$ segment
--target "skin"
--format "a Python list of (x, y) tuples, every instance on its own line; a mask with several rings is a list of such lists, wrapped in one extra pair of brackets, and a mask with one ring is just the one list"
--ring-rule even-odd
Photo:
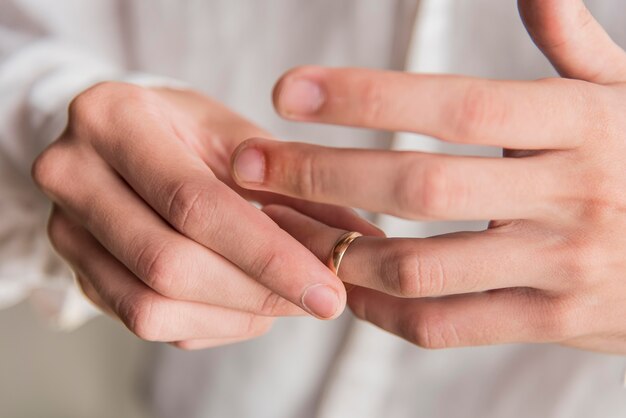
[(314, 205), (268, 193), (248, 192), (236, 186), (229, 175), (229, 156), (243, 138), (268, 134), (213, 100), (192, 91), (143, 88), (121, 83), (104, 83), (93, 87), (79, 95), (70, 106), (66, 131), (38, 157), (33, 166), (33, 179), (54, 203), (49, 225), (49, 236), (56, 250), (72, 267), (85, 294), (103, 310), (118, 318), (136, 335), (147, 340), (169, 342), (186, 349), (205, 348), (249, 339), (267, 333), (275, 317), (310, 314), (323, 319), (333, 319), (344, 310), (346, 297), (343, 283), (303, 246), (246, 200), (255, 200), (262, 203), (281, 202), (327, 220), (350, 224), (352, 229), (379, 234), (377, 229), (359, 218), (353, 211), (322, 204)]
[[(612, 41), (579, 0), (519, 0), (520, 13), (532, 38), (563, 77), (531, 81), (498, 81), (464, 77), (386, 72), (361, 69), (298, 68), (287, 73), (276, 86), (274, 100), (279, 113), (290, 120), (422, 133), (452, 142), (503, 147), (505, 158), (479, 158), (408, 152), (338, 149), (260, 139), (248, 140), (236, 150), (232, 168), (239, 185), (248, 189), (270, 191), (317, 202), (357, 207), (411, 219), (430, 220), (493, 219), (486, 231), (457, 233), (423, 239), (358, 238), (348, 250), (338, 275), (345, 281), (358, 286), (349, 293), (349, 305), (357, 316), (422, 347), (438, 348), (519, 342), (550, 342), (609, 353), (626, 354), (626, 216), (626, 174), (626, 54)], [(338, 236), (351, 228), (331, 226), (283, 206), (267, 206), (267, 214), (324, 261)]]

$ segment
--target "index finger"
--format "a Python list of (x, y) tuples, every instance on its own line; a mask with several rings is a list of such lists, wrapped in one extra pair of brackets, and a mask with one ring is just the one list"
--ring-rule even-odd
[(584, 94), (604, 87), (574, 80), (550, 79), (534, 81), (510, 81), (490, 80), (459, 76), (418, 74), (351, 68), (334, 69), (317, 67), (304, 67), (292, 70), (281, 78), (274, 91), (274, 105), (282, 116), (294, 120), (335, 124), (396, 131), (414, 132), (453, 142), (494, 146), (516, 149), (540, 149), (573, 148), (592, 135), (602, 118), (597, 118), (598, 107), (591, 106), (588, 98), (599, 96)]

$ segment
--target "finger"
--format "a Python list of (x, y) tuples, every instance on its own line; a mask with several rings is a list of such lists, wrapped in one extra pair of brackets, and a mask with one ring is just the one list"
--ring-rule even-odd
[(51, 226), (53, 230), (53, 243), (58, 252), (76, 268), (80, 276), (85, 278), (99, 298), (134, 333), (142, 339), (153, 341), (177, 341), (195, 339), (215, 339), (249, 337), (260, 335), (269, 329), (272, 319), (243, 312), (199, 303), (178, 301), (167, 298), (153, 291), (135, 277), (120, 263), (107, 252), (86, 230), (72, 222), (67, 216), (59, 211)]
[[(567, 280), (557, 275), (558, 267), (549, 263), (537, 263), (532, 261), (546, 254), (545, 244), (523, 241), (519, 235), (496, 230), (490, 230), (485, 232), (471, 232), (450, 234), (433, 238), (419, 239), (388, 239), (364, 236), (357, 239), (350, 245), (341, 262), (338, 274), (343, 281), (351, 284), (376, 290), (396, 296), (410, 298), (439, 296), (475, 292), (512, 287), (532, 287), (553, 290), (565, 288)], [(267, 206), (263, 210), (284, 229), (300, 241), (325, 263), (329, 258), (333, 247), (345, 230), (330, 227), (286, 207), (278, 206)], [(554, 277), (553, 281), (546, 281), (545, 277)]]
[(233, 175), (241, 186), (259, 190), (266, 190), (312, 201), (363, 208), (373, 212), (381, 212), (412, 219), (450, 219), (455, 220), (544, 218), (552, 214), (563, 189), (562, 178), (553, 174), (556, 161), (546, 161), (546, 157), (515, 159), (446, 156), (421, 153), (329, 148), (305, 144), (254, 139), (246, 141), (237, 149), (233, 159)]
[[(239, 142), (252, 136), (259, 136), (272, 137), (269, 133), (261, 129), (250, 121), (235, 113), (223, 104), (201, 93), (191, 90), (183, 90), (167, 88), (150, 88), (157, 91), (161, 97), (166, 97), (167, 101), (175, 106), (185, 110), (187, 128), (177, 126), (181, 129), (180, 136), (190, 141), (186, 142), (219, 179), (229, 186), (233, 185), (229, 174), (228, 159), (234, 149)], [(202, 127), (198, 126), (197, 121), (201, 121)], [(204, 127), (211, 127), (208, 132)]]
[[(107, 101), (121, 103), (105, 118), (99, 117), (82, 118), (93, 121), (89, 128), (91, 144), (97, 151), (155, 211), (177, 230), (208, 248), (223, 256), (264, 286), (319, 318), (328, 319), (337, 317), (345, 308), (345, 291), (342, 284), (317, 260), (291, 237), (279, 229), (262, 213), (217, 179), (199, 157), (183, 144), (196, 142), (190, 136), (203, 134), (199, 127), (196, 132), (187, 128), (195, 126), (187, 117), (150, 93), (140, 89), (131, 94), (126, 93), (129, 87), (125, 87), (124, 92), (105, 92), (113, 96)], [(84, 107), (78, 103), (72, 108), (76, 110)], [(103, 124), (101, 119), (106, 119), (109, 123)]]
[(364, 235), (381, 236), (385, 235), (381, 229), (358, 214), (354, 209), (346, 207), (313, 202), (309, 200), (298, 199), (283, 195), (270, 192), (255, 192), (257, 197), (256, 200), (263, 205), (274, 205), (287, 206), (294, 209), (299, 212), (315, 219), (329, 226), (342, 227), (354, 231), (358, 231)]
[(626, 340), (623, 333), (611, 333), (607, 334), (597, 334), (592, 336), (586, 335), (580, 336), (573, 339), (562, 342), (563, 345), (580, 349), (587, 351), (598, 352), (608, 354), (622, 355), (626, 350)]
[(293, 208), (298, 211), (321, 221), (329, 225), (343, 225), (347, 228), (368, 235), (384, 235), (384, 232), (353, 209), (348, 207), (318, 203), (307, 200), (292, 197), (276, 193), (243, 188), (236, 183), (233, 178), (233, 170), (231, 166), (232, 160), (232, 154), (228, 166), (230, 182), (229, 186), (238, 192), (238, 194), (245, 197), (249, 201), (258, 203), (263, 206), (268, 205), (281, 205)]
[(410, 299), (399, 299), (369, 289), (357, 288), (349, 293), (349, 305), (357, 317), (365, 320), (422, 347), (431, 349), (511, 343), (548, 342), (557, 342), (573, 337), (577, 331), (586, 327), (585, 318), (578, 305), (553, 299), (529, 289), (507, 289), (493, 292), (454, 296), (442, 298)]
[[(164, 296), (175, 299), (199, 302), (270, 316), (297, 315), (303, 314), (302, 310), (254, 280), (230, 262), (214, 252), (175, 231), (145, 204), (102, 160), (85, 156), (71, 166), (71, 170), (79, 170), (82, 174), (80, 183), (68, 182), (57, 193), (56, 198), (83, 223), (105, 248), (147, 285)], [(106, 190), (106, 200), (101, 197), (100, 190)]]
[(215, 339), (209, 339), (189, 340), (179, 341), (171, 343), (174, 347), (184, 350), (192, 351), (224, 346), (233, 344), (249, 340), (256, 337), (249, 337), (244, 337), (237, 338)]
[(517, 0), (522, 18), (530, 34), (537, 45), (544, 53), (563, 77), (574, 78), (604, 84), (626, 81), (626, 55), (621, 47), (615, 44), (610, 37), (592, 15), (582, 0)]
[(553, 79), (534, 81), (499, 81), (447, 75), (426, 75), (350, 68), (336, 69), (316, 67), (302, 67), (288, 72), (277, 84), (274, 95), (275, 107), (280, 114), (289, 119), (398, 131), (416, 132), (451, 142), (487, 145), (516, 149), (544, 149), (573, 148), (581, 144), (582, 140), (595, 132), (597, 127), (586, 99), (592, 92), (601, 91), (600, 87), (570, 80)]
[(95, 289), (87, 279), (83, 277), (79, 274), (75, 274), (77, 284), (78, 284), (86, 298), (90, 301), (99, 309), (103, 312), (113, 317), (116, 317), (114, 312), (106, 304), (102, 299)]

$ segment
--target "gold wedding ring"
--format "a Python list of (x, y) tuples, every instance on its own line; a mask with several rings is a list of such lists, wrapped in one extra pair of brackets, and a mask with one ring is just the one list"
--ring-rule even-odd
[(355, 232), (347, 232), (342, 235), (339, 238), (336, 242), (333, 248), (327, 263), (328, 268), (336, 275), (338, 275), (339, 268), (342, 260), (347, 250), (351, 243), (358, 238), (362, 236), (362, 234)]

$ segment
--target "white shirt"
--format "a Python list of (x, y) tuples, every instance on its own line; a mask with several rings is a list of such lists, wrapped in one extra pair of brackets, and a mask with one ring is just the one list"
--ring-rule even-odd
[[(553, 72), (525, 34), (512, 0), (423, 0), (413, 26), (414, 0), (340, 0), (4, 0), (0, 5), (0, 276), (0, 302), (8, 305), (28, 296), (56, 318), (60, 326), (72, 327), (88, 316), (83, 299), (72, 284), (69, 272), (47, 246), (44, 229), (48, 206), (27, 178), (33, 157), (62, 130), (68, 100), (98, 80), (121, 79), (144, 84), (171, 85), (179, 80), (220, 100), (280, 137), (340, 146), (374, 146), (447, 152), (494, 153), (498, 150), (453, 146), (414, 135), (391, 136), (379, 133), (283, 122), (273, 114), (269, 100), (271, 87), (283, 70), (304, 63), (401, 69), (406, 55), (409, 71), (452, 72), (499, 78), (538, 78)], [(151, 403), (158, 415), (166, 417), (460, 417), (626, 417), (626, 391), (622, 388), (623, 358), (583, 352), (551, 345), (519, 345), (427, 352), (347, 315), (332, 323), (300, 318), (280, 320), (270, 335), (251, 342), (192, 354), (162, 347), (152, 367)], [(425, 236), (457, 229), (481, 228), (482, 224), (450, 223), (419, 224), (384, 216), (378, 221), (390, 235)], [(626, 8), (617, 0), (587, 1), (618, 42), (626, 45)]]

